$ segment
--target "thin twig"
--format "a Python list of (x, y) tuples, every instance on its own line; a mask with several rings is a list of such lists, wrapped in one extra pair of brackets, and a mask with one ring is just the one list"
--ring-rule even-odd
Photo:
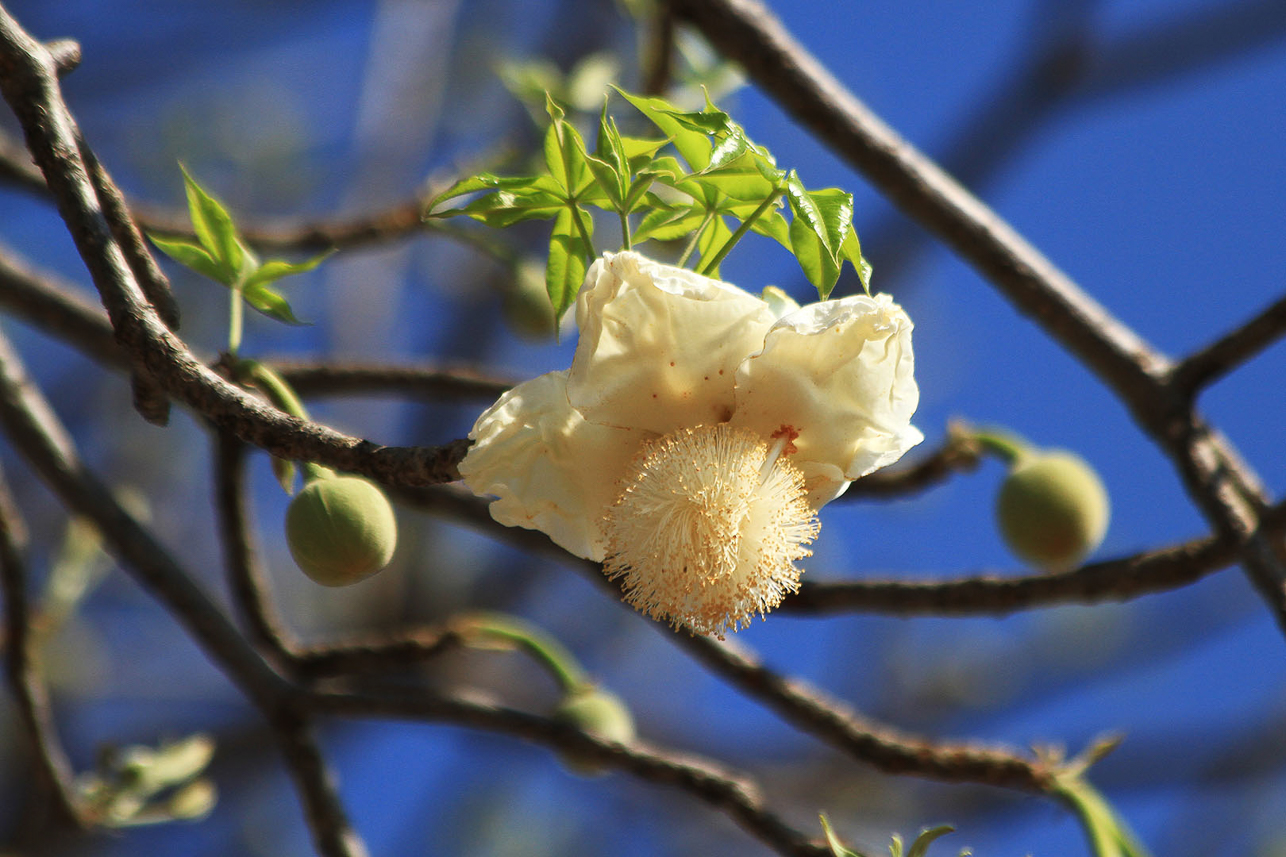
[(1019, 751), (1004, 747), (989, 747), (968, 743), (944, 742), (908, 735), (859, 715), (846, 705), (799, 679), (785, 677), (765, 667), (744, 651), (743, 647), (666, 629), (675, 644), (749, 695), (761, 701), (788, 722), (862, 762), (890, 774), (909, 775), (951, 782), (972, 782), (1044, 794), (1052, 784), (1051, 772), (1040, 759), (1024, 757)]
[(61, 818), (81, 829), (91, 825), (82, 812), (74, 787), (74, 770), (58, 738), (46, 686), (40, 675), (39, 655), (33, 637), (20, 535), (22, 524), (4, 481), (0, 477), (0, 577), (5, 597), (5, 629), (4, 640), (7, 675), (22, 725), (44, 783), (50, 789)]
[(244, 482), (245, 447), (241, 442), (222, 432), (217, 434), (214, 461), (214, 481), (219, 533), (223, 545), (226, 570), (234, 606), (252, 641), (280, 665), (287, 668), (292, 668), (299, 649), (290, 632), (279, 619), (273, 604), (271, 592), (259, 563), (246, 508), (246, 490)]
[(726, 813), (744, 829), (781, 854), (814, 857), (827, 857), (831, 853), (768, 809), (756, 784), (744, 775), (731, 772), (711, 762), (692, 755), (671, 753), (639, 743), (627, 746), (603, 741), (571, 726), (526, 712), (453, 696), (419, 693), (396, 696), (371, 696), (314, 692), (305, 698), (310, 709), (339, 715), (444, 722), (494, 731), (543, 745), (594, 763), (626, 771), (645, 781), (674, 786)]
[(295, 705), (273, 714), (272, 724), (278, 743), (287, 761), (287, 766), (301, 798), (315, 846), (322, 857), (367, 857), (368, 851), (360, 836), (352, 826), (338, 793), (334, 777), (318, 746), (310, 717), (302, 713), (301, 706)]
[(1180, 395), (1193, 396), (1202, 389), (1209, 386), (1253, 357), (1286, 334), (1286, 295), (1247, 321), (1187, 357), (1173, 368), (1171, 376), (1173, 386)]
[(966, 433), (954, 430), (949, 425), (946, 439), (937, 449), (927, 455), (921, 454), (914, 462), (877, 471), (852, 483), (840, 499), (896, 499), (919, 493), (944, 482), (956, 473), (974, 470), (981, 461), (981, 449), (978, 443)]

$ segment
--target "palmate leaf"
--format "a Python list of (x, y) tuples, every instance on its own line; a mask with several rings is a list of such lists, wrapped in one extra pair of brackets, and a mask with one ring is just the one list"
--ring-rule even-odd
[(793, 217), (789, 232), (792, 248), (805, 274), (818, 290), (820, 298), (827, 299), (838, 278), (842, 261), (841, 250), (852, 229), (853, 204), (851, 195), (834, 188), (808, 192), (792, 170), (787, 179), (787, 193)]

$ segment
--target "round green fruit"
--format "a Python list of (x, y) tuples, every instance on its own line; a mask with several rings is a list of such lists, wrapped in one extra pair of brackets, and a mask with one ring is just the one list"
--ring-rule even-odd
[(291, 502), (286, 513), (285, 527), (289, 548), (296, 563), (305, 574), (316, 582), (328, 586), (345, 586), (369, 577), (383, 568), (391, 561), (397, 542), (396, 520), (391, 506), (379, 487), (364, 479), (348, 476), (334, 476), (311, 480)]
[(1017, 556), (1038, 567), (1051, 571), (1065, 570), (1076, 565), (1102, 542), (1109, 521), (1109, 501), (1107, 493), (1097, 473), (1080, 457), (1067, 451), (1055, 450), (1019, 457), (1000, 488), (996, 506), (997, 521), (1005, 541)]

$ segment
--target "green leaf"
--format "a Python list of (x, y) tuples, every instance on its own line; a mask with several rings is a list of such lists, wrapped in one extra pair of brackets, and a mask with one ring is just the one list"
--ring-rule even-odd
[(430, 210), (438, 203), (472, 193), (523, 189), (537, 184), (539, 180), (546, 177), (531, 176), (501, 177), (486, 172), (456, 182), (445, 191), (433, 198), (426, 216), (435, 217), (450, 216), (461, 211), (457, 209), (435, 213)]
[(650, 164), (658, 151), (671, 142), (666, 139), (648, 139), (628, 137), (621, 137), (622, 148), (624, 149), (629, 167), (632, 171), (637, 172)]
[(790, 224), (788, 231), (791, 249), (805, 275), (818, 291), (820, 298), (826, 301), (839, 275), (839, 267), (815, 230), (811, 228), (806, 219), (796, 214)]
[[(565, 208), (558, 213), (550, 243), (549, 255), (546, 270), (546, 288), (553, 306), (556, 320), (560, 320), (567, 309), (573, 302), (584, 279), (587, 267), (586, 258), (591, 252), (575, 223), (572, 210)], [(592, 221), (583, 217), (587, 231), (592, 229)]]
[(803, 270), (818, 290), (821, 299), (827, 299), (838, 277), (841, 263), (840, 249), (852, 228), (852, 196), (835, 188), (813, 191), (806, 190), (793, 170), (787, 176), (787, 192), (793, 215), (790, 231), (791, 245)]
[(690, 167), (694, 170), (704, 169), (710, 162), (711, 144), (707, 133), (687, 127), (676, 119), (673, 114), (679, 112), (668, 102), (661, 98), (651, 98), (633, 95), (618, 88), (619, 93), (658, 127), (667, 136)]
[(586, 151), (583, 140), (574, 126), (564, 120), (564, 111), (551, 99), (547, 100), (546, 107), (552, 122), (546, 134), (544, 144), (544, 154), (547, 167), (555, 181), (568, 197), (574, 197), (592, 178), (586, 164)]
[[(715, 216), (699, 236), (697, 246), (703, 263), (707, 259), (717, 253), (732, 236), (732, 231), (721, 216)], [(699, 268), (703, 274), (716, 279), (720, 278), (720, 268), (716, 266), (710, 270)]]
[(164, 253), (186, 267), (206, 277), (229, 286), (235, 282), (235, 273), (229, 271), (209, 254), (202, 246), (188, 239), (178, 238), (163, 238), (149, 233), (148, 238)]
[(257, 284), (244, 286), (242, 293), (245, 300), (252, 307), (265, 315), (288, 324), (299, 326), (307, 324), (296, 317), (285, 298), (266, 284), (261, 282)]
[(857, 273), (865, 293), (870, 295), (870, 279), (873, 268), (861, 254), (860, 242), (855, 230), (850, 226), (849, 232), (841, 247), (841, 256), (852, 264)]
[(707, 216), (703, 209), (690, 207), (676, 209), (654, 208), (644, 216), (634, 231), (635, 244), (648, 240), (670, 241), (679, 239), (689, 235), (701, 226)]
[(244, 284), (244, 288), (248, 289), (252, 287), (273, 282), (284, 277), (298, 274), (313, 270), (323, 261), (336, 251), (329, 250), (301, 262), (292, 262), (276, 259), (266, 261), (247, 277)]
[(772, 211), (763, 216), (752, 225), (752, 230), (757, 233), (772, 238), (788, 250), (792, 249), (789, 231), (789, 224), (780, 211)]
[(180, 164), (184, 180), (190, 216), (197, 237), (209, 254), (235, 276), (240, 276), (245, 266), (246, 258), (231, 217), (222, 204), (208, 193), (193, 179), (184, 166)]
[(954, 827), (947, 825), (940, 825), (934, 828), (923, 830), (913, 843), (907, 853), (907, 857), (925, 857), (929, 847), (934, 841), (954, 831)]
[(835, 857), (861, 857), (859, 855), (845, 847), (839, 839), (831, 827), (828, 819), (825, 814), (820, 814), (819, 816), (826, 840), (828, 846)]

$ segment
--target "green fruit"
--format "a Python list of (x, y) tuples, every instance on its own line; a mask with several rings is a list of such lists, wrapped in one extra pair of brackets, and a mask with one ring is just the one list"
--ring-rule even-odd
[(1102, 542), (1109, 521), (1109, 501), (1107, 493), (1097, 473), (1079, 456), (1067, 451), (1054, 450), (1022, 456), (1014, 463), (998, 494), (996, 512), (999, 528), (1010, 549), (1023, 560), (1049, 571), (1064, 570), (1075, 566)]
[(286, 514), (285, 526), (288, 544), (294, 560), (303, 572), (316, 582), (328, 586), (343, 586), (357, 582), (379, 571), (390, 562), (396, 546), (397, 531), (394, 513), (387, 499), (377, 486), (362, 478), (347, 476), (333, 476), (311, 480), (291, 502)]
[[(628, 708), (620, 698), (606, 691), (592, 687), (572, 692), (565, 696), (553, 714), (555, 720), (572, 725), (604, 741), (628, 744), (634, 740), (636, 734), (633, 720)], [(602, 775), (607, 770), (599, 763), (566, 752), (558, 754), (564, 766), (574, 773), (589, 777)]]

